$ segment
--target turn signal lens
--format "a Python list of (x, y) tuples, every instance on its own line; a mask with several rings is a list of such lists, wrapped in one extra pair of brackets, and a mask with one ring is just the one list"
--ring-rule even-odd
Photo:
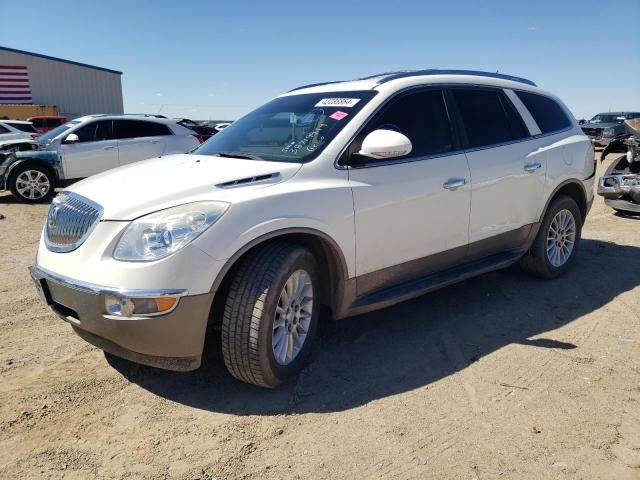
[(105, 313), (108, 315), (123, 317), (148, 316), (157, 315), (170, 312), (176, 305), (179, 298), (173, 297), (141, 298), (132, 298), (116, 295), (107, 295), (105, 298)]

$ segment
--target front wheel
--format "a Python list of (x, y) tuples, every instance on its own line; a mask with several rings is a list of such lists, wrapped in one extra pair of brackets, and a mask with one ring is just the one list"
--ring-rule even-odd
[(225, 365), (232, 375), (242, 381), (264, 387), (273, 388), (295, 375), (303, 368), (312, 348), (319, 316), (319, 280), (317, 263), (311, 253), (303, 247), (283, 242), (276, 242), (257, 248), (242, 260), (233, 278), (226, 301), (222, 325), (222, 349)]
[(567, 269), (576, 252), (581, 238), (582, 216), (576, 201), (565, 195), (560, 195), (554, 199), (548, 208), (535, 240), (530, 249), (520, 261), (520, 265), (526, 272), (539, 277), (549, 279), (558, 277)]
[(11, 174), (9, 181), (9, 187), (14, 197), (21, 202), (30, 203), (34, 203), (47, 200), (53, 195), (54, 189), (54, 179), (49, 170), (37, 165), (18, 165)]

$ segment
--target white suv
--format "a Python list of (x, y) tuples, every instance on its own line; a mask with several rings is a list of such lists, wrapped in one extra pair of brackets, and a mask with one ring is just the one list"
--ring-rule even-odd
[(37, 138), (39, 152), (21, 152), (0, 162), (0, 188), (9, 188), (19, 201), (34, 202), (45, 200), (53, 194), (55, 186), (74, 180), (87, 177), (116, 167), (151, 158), (172, 154), (189, 152), (202, 143), (201, 137), (195, 132), (179, 124), (177, 120), (141, 115), (89, 115), (68, 122)]
[(387, 74), (358, 80), (308, 86), (286, 93), (236, 121), (190, 155), (174, 155), (117, 169), (78, 183), (52, 203), (32, 273), (43, 299), (86, 340), (111, 353), (142, 363), (179, 371), (198, 368), (208, 326), (221, 326), (221, 350), (230, 373), (241, 380), (269, 388), (279, 384), (301, 369), (314, 341), (321, 306), (328, 306), (336, 319), (384, 307), (468, 278), (519, 262), (526, 271), (548, 279), (562, 274), (576, 254), (583, 223), (592, 203), (595, 162), (592, 147), (564, 104), (526, 79), (482, 72), (428, 70)]
[(12, 120), (0, 120), (0, 149), (4, 143), (8, 141), (25, 140), (35, 140), (40, 134), (35, 128), (32, 123), (26, 121)]

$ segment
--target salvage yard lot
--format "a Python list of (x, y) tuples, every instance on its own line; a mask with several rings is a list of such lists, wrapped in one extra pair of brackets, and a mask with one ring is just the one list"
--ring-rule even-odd
[[(270, 391), (240, 383), (227, 374), (213, 334), (202, 369), (189, 373), (171, 373), (135, 365), (109, 356), (82, 341), (40, 302), (26, 270), (33, 260), (47, 205), (20, 205), (6, 193), (0, 199), (0, 269), (0, 478), (220, 479), (225, 478), (460, 478), (464, 479), (531, 478), (636, 479), (640, 477), (640, 218), (617, 217), (598, 196), (583, 231), (581, 250), (568, 274), (551, 283), (530, 278), (514, 267), (477, 278), (379, 312), (322, 325), (321, 340), (314, 363), (292, 384)], [(601, 175), (614, 156), (598, 168)]]

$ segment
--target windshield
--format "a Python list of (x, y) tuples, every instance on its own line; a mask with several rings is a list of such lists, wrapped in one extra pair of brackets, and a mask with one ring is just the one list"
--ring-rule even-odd
[(40, 136), (37, 140), (41, 143), (48, 143), (55, 138), (65, 132), (82, 122), (79, 121), (72, 121), (65, 124), (59, 126)]
[(622, 123), (624, 120), (624, 116), (613, 114), (598, 114), (591, 119), (589, 123)]
[(377, 92), (373, 91), (349, 91), (347, 92), (326, 92), (314, 94), (304, 94), (281, 97), (273, 100), (228, 126), (197, 149), (192, 153), (203, 155), (236, 156), (273, 161), (282, 161), (296, 163), (309, 161), (318, 156), (327, 145)]

